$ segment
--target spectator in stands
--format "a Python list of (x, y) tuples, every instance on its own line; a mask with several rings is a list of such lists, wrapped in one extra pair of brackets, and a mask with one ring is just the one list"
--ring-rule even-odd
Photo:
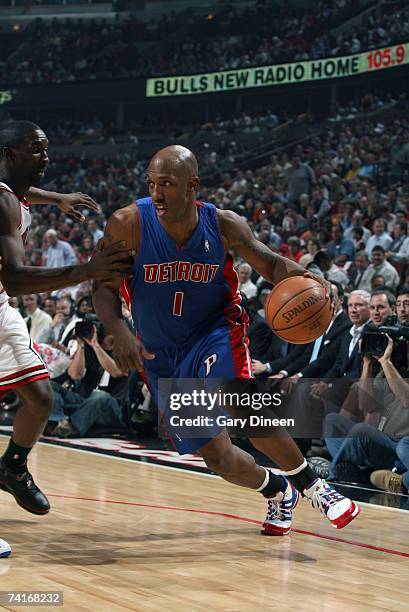
[(349, 239), (344, 237), (343, 231), (341, 225), (335, 225), (332, 230), (333, 240), (328, 243), (327, 248), (328, 252), (338, 265), (343, 265), (348, 260), (353, 260), (355, 253), (355, 247), (353, 241)]
[(379, 245), (372, 248), (371, 259), (371, 264), (366, 268), (358, 286), (360, 289), (371, 290), (371, 280), (376, 275), (384, 277), (386, 287), (394, 292), (397, 288), (400, 280), (397, 270), (385, 259), (385, 249)]
[(39, 342), (45, 344), (49, 344), (58, 349), (64, 352), (68, 353), (68, 344), (73, 335), (75, 324), (78, 319), (80, 318), (75, 315), (75, 308), (72, 299), (68, 297), (62, 297), (56, 301), (56, 313), (48, 327), (39, 335)]
[(40, 308), (40, 298), (35, 294), (29, 294), (22, 297), (25, 316), (24, 320), (25, 320), (31, 339), (35, 342), (39, 342), (39, 337), (43, 331), (49, 327), (52, 321), (52, 317)]
[(399, 264), (404, 265), (409, 262), (409, 246), (408, 225), (406, 221), (401, 221), (394, 224), (392, 232), (393, 240), (386, 254), (386, 258), (394, 265)]
[(377, 218), (373, 224), (373, 234), (368, 240), (366, 244), (366, 250), (369, 257), (371, 256), (373, 248), (376, 246), (381, 246), (386, 253), (389, 250), (393, 241), (390, 235), (386, 232), (385, 227), (385, 221), (381, 218)]
[(287, 192), (287, 198), (290, 203), (298, 205), (300, 196), (305, 193), (310, 194), (313, 186), (315, 183), (315, 175), (311, 168), (306, 164), (301, 162), (299, 156), (294, 155), (291, 160), (291, 166), (286, 169), (284, 173), (284, 185)]
[(370, 318), (377, 328), (378, 327), (383, 324), (386, 318), (394, 313), (396, 305), (396, 298), (390, 291), (381, 289), (371, 293), (370, 310)]
[(350, 276), (349, 287), (352, 290), (358, 289), (366, 269), (367, 269), (369, 264), (369, 260), (366, 252), (362, 250), (357, 252), (355, 256), (354, 263), (349, 269), (348, 272)]
[(44, 239), (46, 246), (46, 251), (44, 264), (48, 267), (53, 268), (74, 265), (77, 263), (77, 258), (71, 245), (68, 243), (58, 239), (57, 232), (53, 229), (49, 229), (44, 235)]
[(98, 225), (95, 219), (95, 218), (92, 217), (88, 219), (87, 224), (87, 230), (91, 235), (93, 239), (93, 246), (97, 245), (98, 241), (103, 237), (104, 233)]
[(92, 255), (94, 246), (93, 239), (92, 235), (87, 233), (82, 235), (80, 247), (79, 245), (78, 250), (78, 262), (81, 264), (88, 262)]
[(372, 277), (371, 282), (371, 293), (372, 293), (378, 290), (387, 290), (387, 287), (385, 283), (385, 279), (382, 275), (378, 274), (376, 274)]
[(241, 263), (238, 268), (239, 290), (249, 299), (250, 299), (256, 296), (258, 291), (256, 285), (252, 282), (250, 278), (252, 273), (252, 269), (250, 265), (246, 263)]
[(301, 266), (305, 267), (313, 261), (315, 255), (320, 249), (320, 243), (318, 239), (314, 237), (312, 237), (307, 240), (306, 245), (306, 253), (300, 258), (299, 263)]
[(336, 282), (340, 284), (345, 288), (348, 284), (349, 280), (347, 274), (341, 269), (334, 264), (333, 259), (326, 250), (323, 249), (318, 251), (314, 257), (313, 262), (307, 266), (308, 270), (321, 276), (332, 282)]
[(48, 296), (44, 298), (43, 303), (43, 309), (52, 319), (56, 313), (56, 306), (57, 298), (54, 296)]
[(397, 292), (396, 303), (396, 313), (399, 323), (407, 325), (409, 324), (409, 286), (404, 286)]
[(312, 191), (311, 205), (314, 211), (314, 218), (319, 220), (324, 218), (330, 213), (331, 209), (331, 205), (329, 201), (328, 196), (323, 187), (318, 184)]

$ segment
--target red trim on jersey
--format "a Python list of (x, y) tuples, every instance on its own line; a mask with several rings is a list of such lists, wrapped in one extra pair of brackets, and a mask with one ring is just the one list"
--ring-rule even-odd
[(29, 384), (29, 383), (44, 379), (49, 379), (50, 377), (49, 373), (43, 372), (43, 373), (30, 376), (20, 381), (13, 383), (8, 384), (10, 385), (2, 385), (0, 388), (0, 393), (3, 395), (5, 391), (9, 391), (18, 387)]
[(197, 200), (195, 201), (196, 205), (197, 205), (201, 207), (204, 207), (204, 204), (200, 201)]
[(131, 279), (127, 278), (122, 281), (120, 288), (120, 290), (122, 297), (123, 297), (128, 308), (131, 312), (131, 297), (130, 280)]
[(230, 254), (226, 254), (225, 264), (223, 270), (223, 276), (230, 289), (228, 300), (229, 305), (224, 309), (224, 313), (228, 322), (233, 360), (235, 368), (235, 374), (237, 378), (252, 378), (252, 368), (249, 350), (249, 340), (247, 336), (247, 328), (249, 323), (249, 319), (247, 314), (241, 306), (241, 296), (238, 287), (238, 277), (233, 265), (233, 260)]
[(43, 363), (38, 365), (29, 367), (25, 369), (8, 375), (4, 377), (0, 378), (0, 385), (4, 382), (8, 381), (8, 380), (28, 374), (36, 372), (41, 369), (42, 371), (46, 367)]

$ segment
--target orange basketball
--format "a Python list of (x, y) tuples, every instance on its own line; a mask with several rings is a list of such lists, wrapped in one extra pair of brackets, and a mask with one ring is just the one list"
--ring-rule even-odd
[(265, 305), (266, 322), (280, 338), (293, 344), (304, 344), (315, 340), (325, 332), (332, 318), (333, 310), (331, 300), (323, 286), (312, 278), (300, 276), (295, 276), (283, 280), (275, 286), (271, 292)]

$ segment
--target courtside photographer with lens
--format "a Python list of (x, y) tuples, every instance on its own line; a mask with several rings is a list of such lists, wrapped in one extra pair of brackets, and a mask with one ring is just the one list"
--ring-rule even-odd
[(121, 371), (115, 363), (111, 355), (113, 343), (113, 338), (103, 326), (94, 313), (86, 313), (82, 320), (75, 322), (75, 335), (76, 347), (71, 364), (67, 371), (68, 376), (73, 382), (72, 389), (67, 389), (63, 386), (53, 382), (54, 408), (50, 420), (58, 425), (52, 430), (51, 435), (63, 438), (85, 436), (91, 428), (101, 428), (115, 432), (125, 432), (125, 426), (122, 416), (122, 408), (127, 399), (128, 385), (128, 373)]
[(363, 357), (363, 368), (358, 384), (358, 411), (353, 415), (348, 415), (344, 412), (328, 415), (324, 426), (325, 442), (333, 459), (328, 467), (330, 478), (343, 481), (346, 473), (350, 481), (365, 484), (371, 483), (380, 489), (397, 493), (408, 493), (409, 484), (409, 325), (405, 322), (401, 323), (394, 314), (384, 320), (384, 324), (375, 329), (365, 330), (360, 343), (360, 351)]

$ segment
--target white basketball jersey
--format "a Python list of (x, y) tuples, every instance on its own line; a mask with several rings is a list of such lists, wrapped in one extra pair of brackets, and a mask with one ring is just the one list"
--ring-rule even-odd
[[(24, 244), (30, 227), (31, 219), (28, 203), (24, 197), (23, 201), (18, 200), (17, 195), (16, 197), (20, 206), (20, 220), (18, 228)], [(0, 306), (4, 303), (8, 301), (8, 296), (5, 291), (0, 281)], [(15, 195), (11, 188), (6, 184), (0, 181), (0, 191), (7, 191)]]

